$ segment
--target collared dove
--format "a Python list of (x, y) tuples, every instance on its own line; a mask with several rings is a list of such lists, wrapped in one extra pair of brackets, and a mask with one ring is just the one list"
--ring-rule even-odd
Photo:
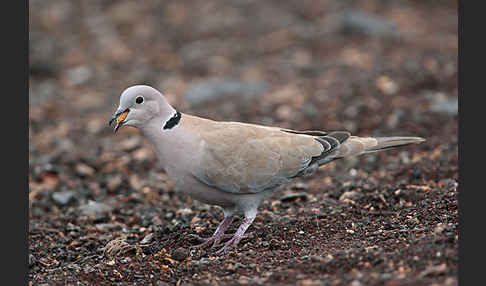
[(290, 182), (293, 178), (312, 175), (320, 166), (340, 158), (374, 152), (424, 141), (421, 137), (363, 137), (351, 136), (349, 132), (343, 131), (326, 132), (322, 131), (299, 131), (253, 124), (234, 122), (220, 122), (181, 113), (172, 107), (158, 90), (146, 85), (135, 85), (124, 90), (120, 97), (120, 104), (109, 123), (115, 122), (115, 133), (123, 125), (139, 128), (152, 144), (159, 162), (168, 175), (175, 182), (175, 190), (189, 195), (195, 199), (205, 203), (222, 207), (224, 218), (211, 238), (206, 238), (200, 246), (212, 243), (213, 248), (219, 245), (235, 215), (241, 214), (245, 217), (236, 232), (216, 253), (221, 253), (237, 245), (256, 216), (259, 205), (266, 198), (280, 185)]

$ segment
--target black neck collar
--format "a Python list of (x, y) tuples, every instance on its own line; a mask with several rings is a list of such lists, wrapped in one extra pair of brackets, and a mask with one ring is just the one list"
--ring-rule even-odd
[(181, 117), (181, 113), (178, 111), (177, 110), (176, 114), (167, 121), (163, 127), (164, 131), (166, 129), (170, 129), (177, 125), (180, 121)]

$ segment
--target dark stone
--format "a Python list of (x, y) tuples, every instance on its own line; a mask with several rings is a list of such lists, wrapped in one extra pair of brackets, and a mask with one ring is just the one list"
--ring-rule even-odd
[(341, 31), (344, 33), (352, 33), (361, 34), (374, 37), (394, 38), (398, 38), (399, 34), (396, 26), (387, 20), (379, 17), (373, 14), (355, 11), (347, 11), (341, 15)]
[(177, 249), (172, 253), (172, 258), (178, 261), (182, 261), (187, 258), (188, 254), (189, 253), (187, 249), (181, 247)]

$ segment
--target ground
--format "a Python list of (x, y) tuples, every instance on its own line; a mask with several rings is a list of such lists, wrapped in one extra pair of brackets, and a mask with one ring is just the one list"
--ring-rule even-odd
[[(30, 32), (29, 127), (29, 279), (31, 285), (329, 285), (457, 285), (458, 263), (458, 245), (457, 6), (457, 1), (222, 1), (38, 1), (29, 1)], [(217, 257), (210, 249), (189, 249), (197, 242), (196, 235), (210, 237), (223, 217), (221, 210), (175, 193), (172, 182), (158, 166), (151, 147), (136, 128), (124, 127), (115, 136), (107, 123), (117, 106), (120, 93), (128, 86), (141, 83), (149, 84), (162, 90), (179, 111), (219, 120), (240, 121), (304, 130), (347, 130), (358, 136), (410, 135), (427, 138), (423, 144), (333, 162), (320, 168), (313, 177), (298, 179), (280, 189), (261, 206), (257, 217), (237, 249)], [(235, 232), (238, 223), (237, 219), (228, 231)]]

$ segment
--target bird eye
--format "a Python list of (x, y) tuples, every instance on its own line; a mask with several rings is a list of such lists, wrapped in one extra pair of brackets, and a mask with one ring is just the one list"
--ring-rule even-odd
[(144, 100), (143, 97), (140, 96), (136, 98), (136, 102), (137, 104), (141, 104), (143, 101)]

